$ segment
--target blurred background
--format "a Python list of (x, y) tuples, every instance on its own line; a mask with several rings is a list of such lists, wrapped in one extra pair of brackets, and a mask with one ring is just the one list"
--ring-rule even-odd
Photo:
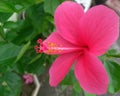
[[(87, 93), (82, 90), (74, 76), (74, 73), (72, 68), (69, 73), (57, 88), (53, 88), (49, 86), (49, 78), (48, 71), (50, 66), (56, 57), (57, 56), (51, 56), (43, 54), (37, 54), (34, 49), (34, 47), (37, 43), (36, 42), (39, 38), (43, 39), (43, 40), (49, 36), (49, 34), (55, 30), (54, 23), (53, 14), (54, 16), (54, 11), (58, 5), (62, 3), (65, 0), (0, 0), (0, 96), (95, 96), (97, 95)], [(101, 60), (104, 60), (104, 58), (109, 58), (114, 61), (105, 62), (106, 66), (107, 70), (109, 73), (111, 82), (107, 94), (101, 96), (120, 96), (118, 92), (120, 89), (120, 75), (119, 69), (120, 71), (120, 66), (117, 64), (120, 64), (119, 57), (120, 59), (120, 54), (118, 54), (118, 51), (120, 51), (120, 41), (118, 41), (105, 55), (101, 57)], [(36, 86), (34, 78), (35, 75), (37, 77), (40, 84), (40, 88), (38, 94), (39, 95), (34, 95), (35, 90)], [(91, 7), (100, 4), (104, 4), (106, 0), (95, 0), (97, 1), (92, 1)], [(29, 75), (28, 77), (33, 79), (33, 81), (31, 80), (27, 85), (26, 82), (26, 77), (22, 77), (25, 75)]]

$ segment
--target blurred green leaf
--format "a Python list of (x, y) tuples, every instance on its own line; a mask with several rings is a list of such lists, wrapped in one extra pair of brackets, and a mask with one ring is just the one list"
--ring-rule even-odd
[(18, 35), (16, 31), (14, 30), (5, 30), (8, 31), (6, 34), (7, 43), (9, 41), (10, 42), (15, 39)]
[(82, 89), (77, 81), (75, 83), (74, 81), (73, 90), (74, 90), (78, 93), (79, 93), (83, 90)]
[[(31, 41), (33, 38), (34, 34), (33, 25), (32, 27), (31, 23), (29, 19), (24, 19), (26, 20), (21, 20), (19, 23), (19, 27), (15, 29), (17, 30), (14, 30), (14, 34), (16, 31), (17, 36), (12, 40), (13, 43), (17, 45), (22, 45), (26, 42)], [(11, 32), (7, 33), (10, 34), (10, 33)]]
[(78, 92), (74, 90), (73, 91), (73, 95), (71, 96), (84, 96), (84, 93), (82, 89), (80, 92)]
[(1, 1), (0, 2), (0, 12), (12, 12), (10, 13), (14, 12), (14, 7), (10, 6), (11, 5), (7, 2), (4, 2), (3, 0)]
[(89, 94), (85, 92), (84, 92), (84, 95), (87, 96), (97, 96), (93, 94)]
[(59, 0), (45, 0), (44, 3), (44, 8), (45, 12), (49, 13), (53, 15), (56, 8), (60, 3)]
[(120, 58), (120, 53), (117, 53), (119, 52), (115, 49), (113, 49), (109, 50), (105, 55), (108, 57), (111, 57)]
[(35, 3), (40, 3), (44, 1), (45, 0), (34, 0), (37, 2)]
[(45, 70), (46, 64), (45, 63), (45, 59), (46, 59), (44, 55), (40, 56), (40, 58), (36, 61), (34, 63), (30, 63), (26, 66), (26, 70), (31, 73), (38, 74), (36, 75), (41, 75)]
[(3, 70), (5, 68), (9, 68), (13, 63), (21, 48), (21, 47), (15, 45), (11, 43), (7, 43), (9, 44), (5, 44), (1, 46), (0, 47), (0, 67), (3, 68), (3, 69), (0, 69), (0, 71), (3, 71), (2, 72), (6, 70)]
[(67, 85), (62, 85), (61, 87), (63, 92), (67, 87)]
[(50, 16), (44, 12), (43, 7), (43, 3), (39, 3), (41, 4), (37, 4), (29, 8), (26, 12), (27, 17), (30, 19), (31, 23), (33, 26), (35, 30), (36, 34), (43, 33), (41, 32), (45, 33), (44, 32), (48, 33), (48, 28), (50, 30), (49, 26), (50, 28), (50, 24), (48, 20), (46, 19)]
[(117, 50), (113, 49), (110, 50), (109, 49), (107, 53), (109, 54), (113, 54), (117, 53)]
[(3, 23), (7, 21), (8, 19), (12, 14), (13, 13), (8, 13), (0, 12), (0, 22)]
[(20, 96), (21, 89), (22, 83), (21, 78), (16, 74), (12, 72), (6, 72), (8, 73), (0, 74), (0, 96)]
[(33, 63), (39, 59), (41, 59), (39, 58), (43, 55), (41, 54), (40, 54), (36, 56), (27, 64), (29, 64)]
[(114, 93), (120, 90), (120, 85), (119, 87), (120, 83), (120, 65), (115, 62), (109, 60), (105, 60), (107, 61), (104, 61), (104, 64), (108, 73), (110, 80), (110, 82), (108, 90), (110, 93)]
[(72, 85), (76, 79), (75, 79), (73, 70), (71, 69), (67, 75), (61, 83), (61, 85)]
[(15, 45), (11, 43), (7, 43), (9, 44), (6, 44), (2, 46), (0, 46), (0, 62), (4, 60), (9, 59), (13, 57), (16, 57), (18, 54), (21, 48), (21, 47)]
[(6, 28), (12, 29), (11, 28), (13, 29), (18, 27), (18, 24), (16, 22), (8, 21), (4, 23), (3, 27)]
[(5, 12), (9, 13), (7, 12), (11, 13), (15, 12), (19, 12), (25, 9), (34, 4), (35, 4), (35, 0), (1, 0), (0, 3), (0, 12)]
[(5, 33), (4, 32), (2, 27), (0, 25), (0, 42), (5, 41), (7, 42)]
[(27, 50), (29, 47), (31, 43), (30, 41), (28, 42), (26, 42), (28, 43), (24, 45), (18, 55), (15, 61), (15, 63), (21, 59), (21, 58)]

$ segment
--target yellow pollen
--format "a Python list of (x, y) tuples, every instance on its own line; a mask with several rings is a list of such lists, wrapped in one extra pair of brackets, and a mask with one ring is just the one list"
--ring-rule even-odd
[(48, 48), (47, 53), (55, 53), (63, 51), (59, 48), (62, 47), (62, 44), (56, 44), (51, 42), (47, 42)]

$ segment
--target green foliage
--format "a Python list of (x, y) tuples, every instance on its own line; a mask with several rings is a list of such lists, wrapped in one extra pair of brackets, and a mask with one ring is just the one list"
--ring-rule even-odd
[[(22, 89), (21, 87), (24, 82), (22, 82), (21, 76), (26, 72), (38, 75), (39, 76), (43, 74), (47, 74), (49, 68), (56, 56), (50, 56), (43, 54), (36, 54), (34, 47), (37, 43), (35, 42), (40, 38), (44, 40), (50, 33), (54, 31), (55, 27), (54, 26), (53, 15), (55, 10), (58, 5), (64, 1), (65, 0), (0, 0), (0, 96), (20, 96)], [(110, 77), (110, 83), (108, 91), (111, 93), (114, 93), (120, 90), (120, 78), (119, 73), (120, 67), (116, 62), (110, 61), (109, 60), (109, 59), (114, 58), (120, 58), (120, 53), (115, 50), (110, 50), (102, 58), (105, 63), (105, 66), (107, 70)], [(86, 96), (94, 96), (96, 95), (91, 95), (84, 92), (75, 78), (73, 67), (65, 78), (61, 83), (62, 89), (65, 90), (68, 86), (72, 86), (73, 90), (73, 96), (83, 96), (83, 94)], [(13, 13), (17, 14), (13, 18)], [(12, 15), (13, 19), (10, 19)]]
[(21, 96), (19, 95), (21, 91), (22, 83), (21, 79), (16, 73), (12, 72), (7, 72), (3, 74), (0, 74), (0, 95), (3, 96)]
[(1, 0), (0, 3), (0, 12), (8, 13), (19, 12), (25, 9), (34, 4), (35, 4), (35, 0)]
[(97, 96), (93, 94), (89, 94), (85, 92), (85, 96)]
[[(39, 55), (35, 53), (34, 46), (36, 43), (37, 39), (41, 38), (44, 39), (52, 32), (54, 28), (53, 25), (49, 19), (49, 18), (53, 18), (53, 16), (49, 14), (44, 11), (44, 2), (41, 0), (1, 0), (0, 3), (0, 84), (1, 82), (0, 89), (0, 95), (3, 96), (20, 96), (21, 91), (22, 79), (16, 74), (21, 74), (22, 76), (25, 72), (32, 73), (39, 75), (43, 74), (47, 68), (51, 63), (53, 59), (49, 56), (46, 56), (42, 54)], [(13, 16), (15, 17), (11, 17), (15, 20), (9, 19), (15, 12), (17, 12), (17, 15)]]
[(72, 85), (74, 81), (76, 81), (75, 77), (74, 76), (74, 70), (71, 69), (70, 71), (61, 83), (61, 85)]
[(0, 46), (0, 72), (2, 72), (2, 73), (8, 70), (9, 69), (10, 71), (10, 68), (9, 67), (13, 65), (15, 59), (21, 48), (21, 47), (15, 45), (11, 43), (7, 43), (9, 44), (4, 44)]
[(20, 60), (26, 51), (29, 47), (31, 43), (32, 42), (29, 42), (23, 46), (17, 57), (15, 61), (15, 63)]
[(3, 23), (8, 20), (8, 19), (12, 14), (13, 13), (8, 13), (0, 12), (0, 22)]
[(104, 62), (106, 68), (110, 78), (110, 82), (108, 90), (110, 93), (114, 93), (120, 90), (120, 85), (119, 87), (120, 83), (120, 65), (118, 63), (108, 60)]
[(53, 1), (55, 0), (45, 0), (44, 4), (44, 8), (45, 12), (47, 12), (51, 14), (53, 14), (56, 8), (59, 4), (59, 0)]
[(120, 53), (118, 53), (118, 51), (114, 49), (110, 50), (106, 53), (107, 58), (108, 57), (111, 57), (120, 58)]

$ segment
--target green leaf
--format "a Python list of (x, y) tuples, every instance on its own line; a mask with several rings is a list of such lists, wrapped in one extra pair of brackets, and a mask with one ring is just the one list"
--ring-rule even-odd
[(2, 41), (6, 41), (7, 42), (5, 34), (5, 32), (4, 32), (2, 27), (0, 25), (0, 43)]
[(116, 53), (118, 54), (108, 54), (110, 55), (107, 54), (108, 57), (111, 57), (120, 58), (120, 53)]
[(3, 23), (7, 21), (8, 19), (12, 14), (13, 13), (6, 13), (0, 12), (0, 22)]
[(105, 60), (107, 61), (104, 61), (104, 64), (107, 70), (110, 80), (110, 82), (108, 90), (110, 93), (115, 93), (120, 90), (120, 85), (119, 87), (120, 83), (120, 65), (115, 62), (109, 60)]
[(12, 12), (10, 13), (14, 12), (14, 8), (11, 6), (10, 5), (8, 2), (0, 1), (0, 12)]
[(63, 92), (67, 87), (67, 85), (62, 85), (61, 87)]
[(5, 34), (6, 36), (7, 41), (9, 41), (9, 42), (13, 40), (19, 35), (16, 34), (18, 33), (13, 30), (6, 30), (9, 31)]
[(27, 64), (29, 64), (33, 63), (39, 59), (41, 59), (39, 58), (43, 55), (41, 54), (40, 54), (36, 56)]
[(111, 57), (120, 58), (120, 53), (117, 53), (119, 52), (115, 49), (113, 49), (109, 50), (105, 55), (108, 57)]
[(37, 4), (29, 8), (26, 12), (28, 19), (30, 19), (31, 23), (33, 26), (35, 30), (36, 34), (43, 32), (49, 33), (48, 32), (48, 28), (50, 31), (50, 27), (49, 29), (50, 25), (47, 19), (49, 16), (50, 15), (45, 14), (44, 10), (43, 9), (43, 3), (39, 3), (41, 4)]
[(1, 0), (0, 3), (0, 12), (5, 12), (9, 13), (7, 12), (11, 13), (15, 12), (19, 12), (25, 9), (34, 4), (35, 4), (35, 0)]
[(21, 59), (21, 58), (27, 50), (29, 47), (31, 43), (30, 40), (28, 43), (27, 41), (27, 45), (26, 43), (22, 48), (15, 61), (15, 63)]
[(95, 96), (97, 95), (91, 94), (84, 92), (84, 95), (87, 96)]
[(11, 43), (7, 43), (9, 44), (6, 44), (2, 46), (0, 46), (0, 65), (1, 63), (2, 62), (6, 60), (17, 56), (21, 48), (21, 47), (15, 45)]
[(82, 89), (77, 81), (75, 83), (74, 81), (73, 89), (78, 93), (79, 93), (83, 90)]
[(110, 51), (109, 49), (107, 53), (110, 54), (114, 54), (118, 51), (115, 49), (111, 49)]
[[(18, 22), (19, 27), (15, 29), (17, 30), (14, 30), (14, 32), (15, 33), (17, 33), (17, 35), (12, 41), (14, 44), (19, 45), (23, 45), (24, 43), (25, 42), (32, 41), (30, 40), (34, 38), (31, 36), (35, 36), (33, 35), (34, 33), (33, 28), (30, 22), (30, 20), (26, 19), (24, 20), (20, 20), (22, 21)], [(7, 33), (8, 34), (10, 34), (10, 32), (13, 31), (12, 29), (11, 31)], [(16, 31), (17, 31), (18, 32), (16, 32)]]
[[(40, 55), (42, 56), (38, 55), (37, 60), (38, 61), (34, 60), (36, 61), (32, 60), (32, 63), (30, 60), (30, 64), (29, 62), (27, 66), (26, 65), (26, 70), (31, 73), (38, 74), (36, 75), (41, 75), (45, 70), (46, 66), (45, 65), (46, 60), (45, 62), (45, 56), (44, 55)], [(40, 56), (39, 60), (38, 58)], [(33, 63), (33, 61), (34, 61), (34, 62)]]
[(18, 27), (18, 24), (16, 22), (8, 21), (4, 23), (3, 27), (6, 28), (12, 29), (11, 28), (13, 29)]
[(20, 95), (22, 84), (21, 78), (16, 74), (12, 72), (6, 72), (8, 73), (0, 74), (0, 96), (20, 96)]
[(54, 12), (56, 8), (60, 3), (59, 0), (45, 0), (44, 3), (44, 8), (45, 12), (49, 13), (53, 15)]
[(73, 69), (70, 70), (70, 71), (61, 83), (61, 85), (72, 85), (76, 79), (75, 80)]
[(15, 45), (11, 43), (9, 43), (7, 44), (1, 45), (0, 48), (0, 72), (4, 72), (8, 70), (13, 63), (21, 48), (21, 47)]
[[(73, 88), (74, 92), (74, 96), (76, 92), (76, 96), (82, 96), (83, 96), (83, 92), (85, 96), (97, 96), (93, 94), (89, 94), (85, 92), (84, 93), (78, 82), (76, 82), (78, 81), (74, 82)], [(77, 95), (78, 93), (79, 95)], [(80, 95), (80, 94), (81, 94), (82, 95)]]
[(78, 92), (74, 90), (73, 91), (73, 95), (71, 96), (84, 96), (84, 93), (82, 89), (80, 92)]
[(35, 0), (36, 3), (40, 3), (44, 1), (45, 0)]

